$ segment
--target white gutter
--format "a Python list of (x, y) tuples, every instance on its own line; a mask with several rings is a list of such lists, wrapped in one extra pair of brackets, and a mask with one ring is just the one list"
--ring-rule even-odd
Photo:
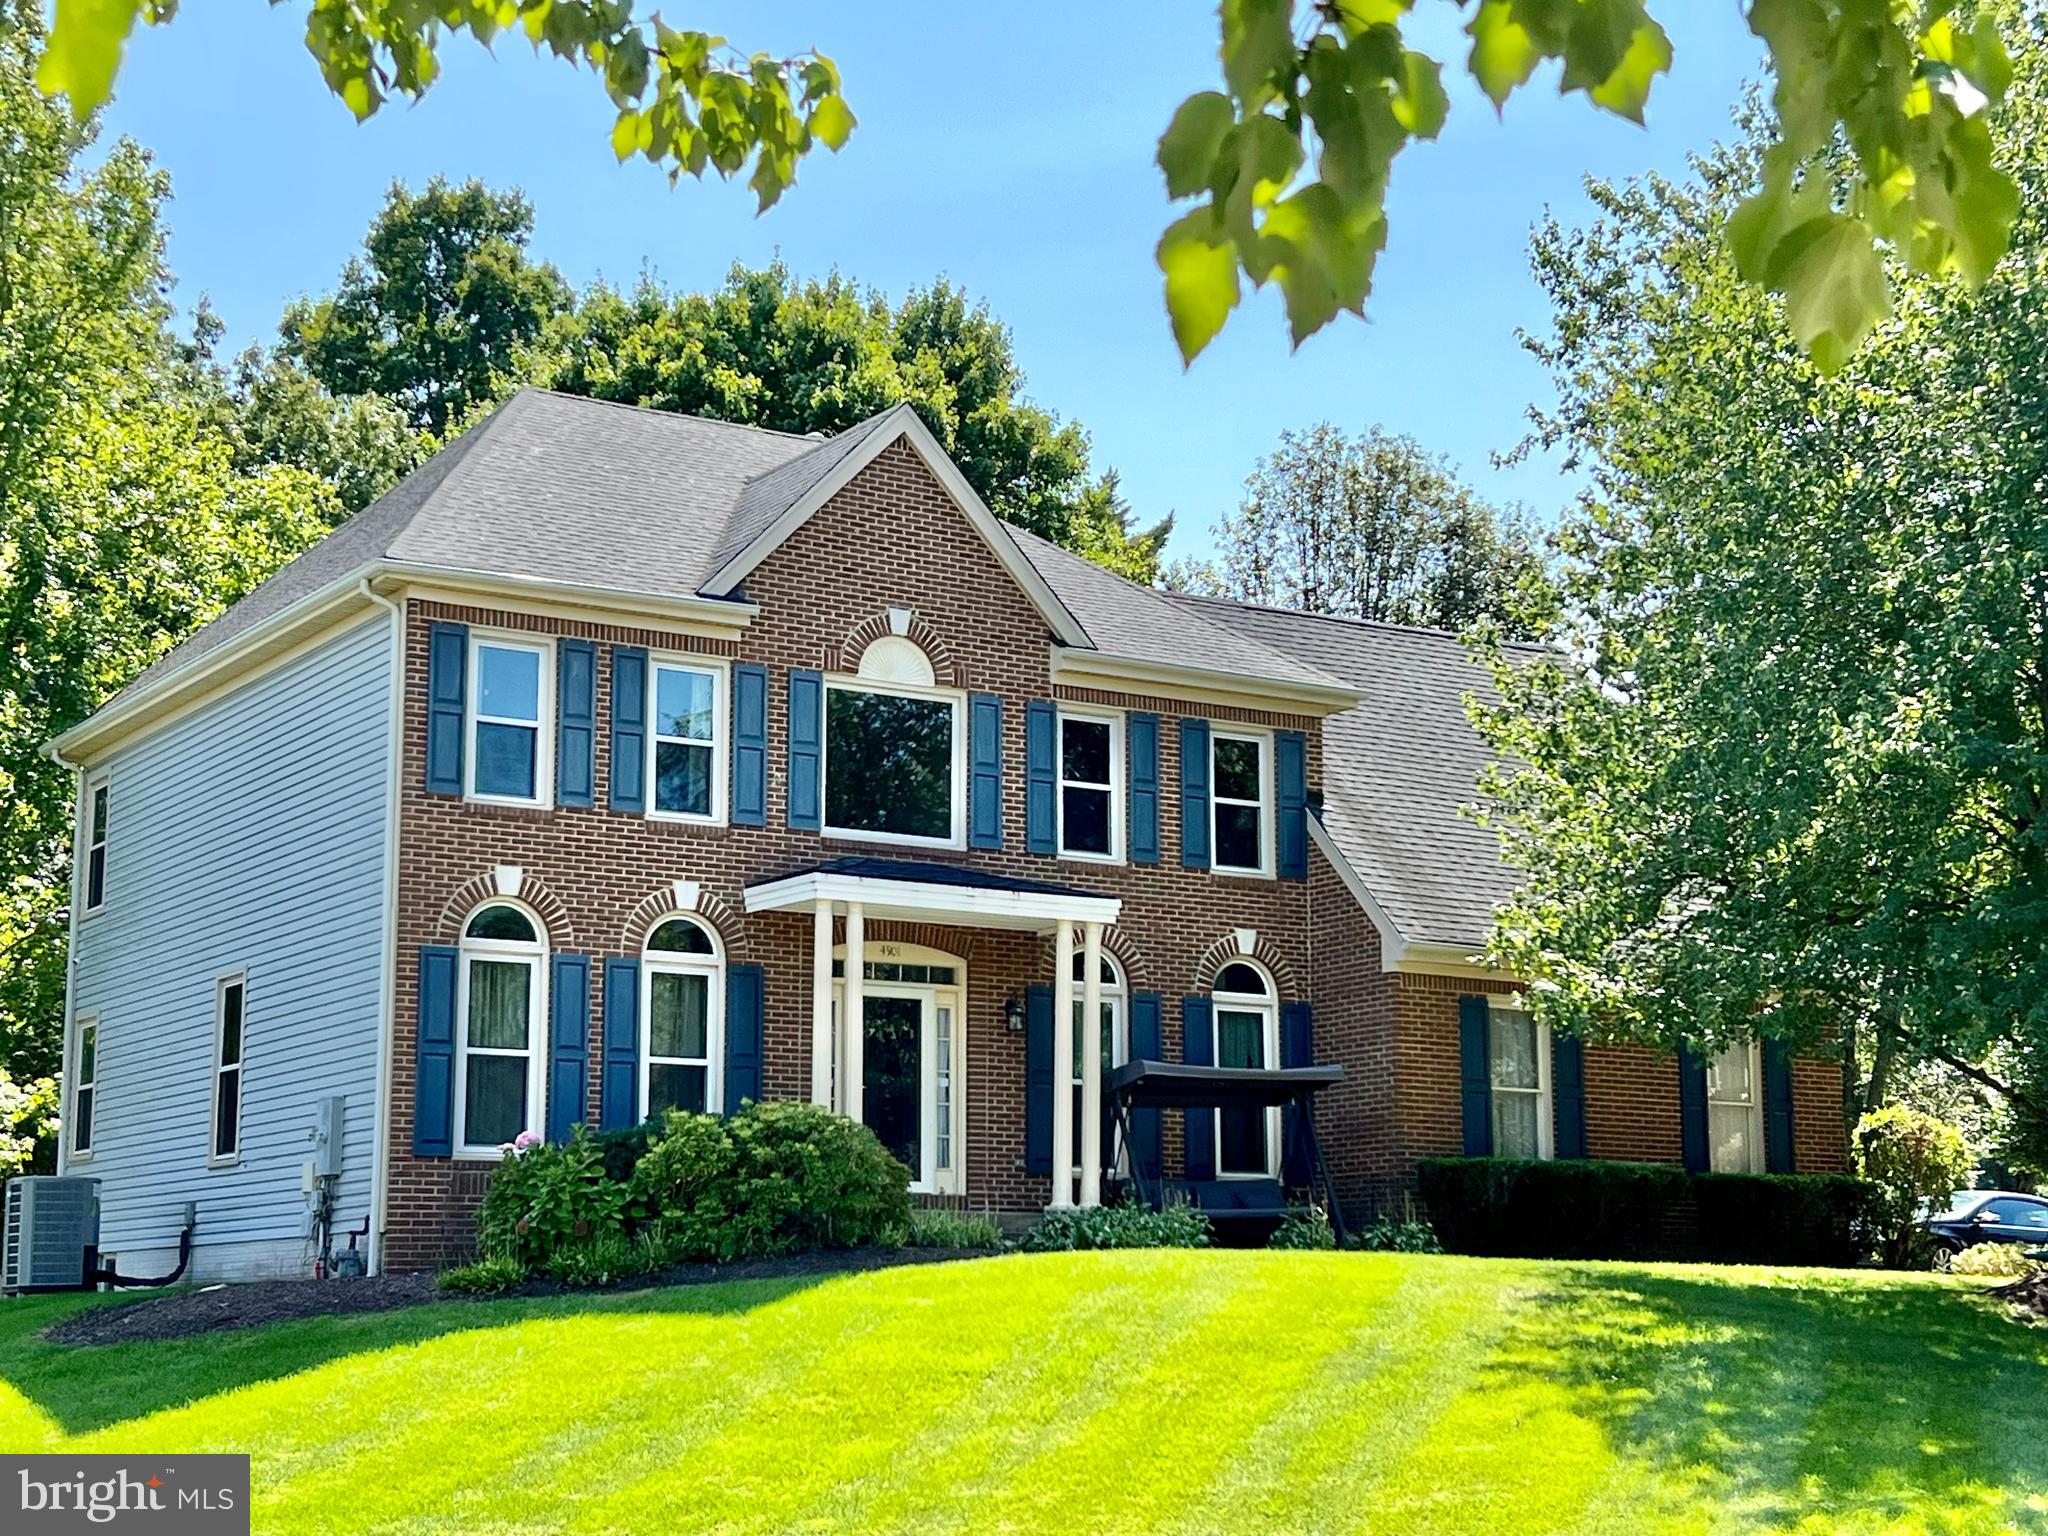
[(1127, 685), (1132, 682), (1153, 685), (1170, 692), (1200, 691), (1231, 696), (1250, 707), (1323, 716), (1353, 708), (1366, 698), (1362, 691), (1340, 684), (1274, 678), (1184, 663), (1165, 662), (1096, 650), (1053, 647), (1051, 669), (1053, 681), (1082, 685)]
[(405, 661), (404, 605), (374, 590), (367, 576), (360, 582), (360, 594), (392, 615), (387, 760), (387, 804), (384, 844), (384, 924), (380, 985), (380, 1009), (372, 1158), (372, 1201), (367, 1268), (370, 1274), (382, 1273), (387, 1219), (391, 1122), (391, 1086), (396, 1033), (395, 986), (397, 943), (397, 862), (403, 743), (403, 685)]
[(56, 1171), (60, 1176), (66, 1172), (72, 1135), (69, 1117), (73, 1063), (73, 1025), (76, 1013), (77, 940), (79, 915), (80, 870), (77, 855), (82, 820), (85, 814), (86, 774), (83, 766), (66, 760), (51, 743), (42, 750), (55, 765), (71, 770), (74, 780), (72, 866), (67, 903), (67, 933), (65, 995), (60, 1046), (58, 1120), (60, 1131), (57, 1148)]

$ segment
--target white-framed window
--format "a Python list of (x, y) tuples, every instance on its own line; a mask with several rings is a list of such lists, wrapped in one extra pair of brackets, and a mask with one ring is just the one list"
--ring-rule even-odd
[(852, 839), (960, 848), (965, 842), (965, 764), (964, 695), (956, 691), (908, 685), (881, 685), (868, 681), (828, 680), (825, 687), (824, 831), (828, 835)]
[(1271, 875), (1273, 854), (1273, 758), (1271, 737), (1267, 734), (1211, 728), (1212, 868), (1228, 873)]
[(460, 947), (456, 1147), (459, 1156), (493, 1156), (525, 1130), (542, 1130), (542, 1035), (545, 1010), (546, 937), (536, 918), (522, 907), (499, 899), (479, 909), (468, 922)]
[(648, 816), (704, 824), (719, 824), (725, 817), (727, 761), (724, 739), (726, 671), (720, 666), (655, 658), (650, 665), (651, 704), (647, 770)]
[[(1271, 1068), (1278, 1061), (1278, 1012), (1276, 987), (1262, 967), (1245, 959), (1225, 964), (1216, 976), (1212, 992), (1212, 1060), (1216, 1066), (1240, 1068)], [(1280, 1110), (1253, 1107), (1216, 1110), (1215, 1155), (1218, 1177), (1272, 1177), (1278, 1173)]]
[[(1101, 998), (1097, 1037), (1102, 1081), (1106, 1083), (1111, 1072), (1128, 1060), (1128, 1024), (1127, 991), (1123, 976), (1115, 960), (1105, 952), (1100, 958)], [(1072, 1004), (1074, 1057), (1071, 1066), (1074, 1138), (1073, 1167), (1078, 1177), (1081, 1162), (1082, 1136), (1081, 1124), (1083, 1055), (1088, 1040), (1080, 988), (1085, 979), (1085, 953), (1077, 945), (1072, 974), (1077, 991)], [(1113, 1136), (1108, 1114), (1102, 1118), (1100, 1141), (1105, 1150), (1112, 1142)]]
[(104, 771), (88, 780), (86, 788), (86, 846), (81, 894), (83, 911), (89, 914), (99, 910), (106, 904), (107, 844), (110, 815), (110, 781)]
[(518, 805), (546, 805), (552, 776), (552, 646), (547, 642), (473, 634), (469, 652), (466, 790), (471, 799)]
[(66, 1123), (69, 1161), (89, 1159), (93, 1150), (99, 1024), (98, 1015), (80, 1015), (75, 1022), (72, 1080), (69, 1096), (69, 1112)]
[(1553, 1156), (1553, 1114), (1549, 1031), (1522, 1009), (1500, 1003), (1489, 1004), (1489, 1073), (1491, 1089), (1493, 1155), (1506, 1158), (1545, 1159)]
[(688, 915), (674, 915), (656, 924), (644, 945), (641, 973), (639, 1108), (642, 1120), (673, 1108), (695, 1113), (719, 1113), (723, 1108), (722, 1058), (724, 969), (720, 943), (707, 926)]
[(219, 1166), (239, 1161), (245, 1038), (246, 973), (238, 971), (220, 977), (216, 984), (216, 1020), (209, 1163)]
[(1713, 1172), (1753, 1173), (1765, 1171), (1760, 1051), (1754, 1041), (1734, 1044), (1708, 1058), (1706, 1069), (1707, 1108), (1710, 1167)]
[(1115, 863), (1123, 857), (1122, 793), (1124, 740), (1122, 716), (1062, 710), (1058, 717), (1058, 846), (1062, 857)]

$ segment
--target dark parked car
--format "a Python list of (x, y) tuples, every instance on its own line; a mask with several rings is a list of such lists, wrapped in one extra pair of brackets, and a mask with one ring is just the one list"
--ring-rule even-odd
[(2031, 1249), (2048, 1249), (2048, 1197), (1995, 1191), (1958, 1191), (1948, 1209), (1926, 1217), (1926, 1225), (1936, 1244), (1935, 1264), (1942, 1269), (1964, 1248), (1987, 1242), (2028, 1245)]

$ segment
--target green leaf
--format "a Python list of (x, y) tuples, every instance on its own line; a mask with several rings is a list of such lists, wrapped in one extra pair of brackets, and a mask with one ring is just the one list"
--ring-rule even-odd
[(1776, 260), (1782, 271), (1787, 317), (1796, 338), (1824, 374), (1837, 372), (1868, 332), (1892, 312), (1889, 288), (1881, 259), (1866, 227), (1843, 214), (1809, 222), (1786, 241)]
[(1582, 89), (1597, 105), (1640, 124), (1655, 75), (1669, 70), (1673, 54), (1667, 33), (1645, 10), (1641, 0), (1583, 0), (1567, 41), (1562, 91)]
[(1230, 100), (1220, 93), (1211, 91), (1194, 94), (1181, 104), (1158, 142), (1156, 161), (1164, 173), (1169, 197), (1175, 199), (1195, 195), (1213, 182), (1216, 160), (1226, 134), (1236, 121), (1236, 112)]
[(839, 94), (830, 94), (819, 100), (809, 119), (809, 130), (833, 152), (840, 151), (857, 125), (857, 119)]
[(118, 69), (125, 42), (142, 7), (142, 0), (56, 0), (54, 20), (38, 70), (38, 84), (45, 93), (66, 95), (75, 118), (82, 121), (110, 98), (113, 79)]
[(1518, 20), (1513, 0), (1483, 0), (1467, 28), (1472, 44), (1470, 71), (1498, 110), (1502, 108), (1513, 90), (1527, 82), (1544, 55), (1531, 34)]
[(1394, 94), (1394, 115), (1401, 125), (1417, 138), (1435, 139), (1447, 118), (1448, 99), (1441, 82), (1441, 65), (1421, 52), (1407, 51), (1403, 56)]
[(1241, 291), (1236, 247), (1219, 229), (1212, 209), (1205, 207), (1190, 212), (1167, 229), (1157, 247), (1157, 261), (1165, 277), (1165, 299), (1175, 337), (1185, 364), (1189, 364), (1215, 336), (1239, 300)]
[(641, 112), (630, 109), (619, 112), (612, 131), (611, 141), (615, 156), (622, 162), (627, 159), (641, 146), (645, 123)]
[(1221, 11), (1222, 31), (1221, 55), (1225, 79), (1231, 93), (1241, 101), (1254, 106), (1272, 98), (1274, 78), (1292, 73), (1298, 57), (1293, 37), (1293, 0), (1223, 0)]

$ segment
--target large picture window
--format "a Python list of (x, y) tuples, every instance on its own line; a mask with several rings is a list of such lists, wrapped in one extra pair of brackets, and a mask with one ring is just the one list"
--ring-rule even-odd
[(825, 829), (831, 833), (884, 840), (958, 844), (962, 838), (961, 700), (944, 694), (833, 684), (826, 688)]
[(1522, 1010), (1496, 1006), (1489, 1009), (1489, 1062), (1494, 1156), (1510, 1158), (1539, 1159), (1551, 1156), (1551, 1099), (1548, 1032)]
[(499, 902), (481, 909), (470, 921), (461, 944), (461, 989), (458, 1040), (458, 1151), (488, 1154), (512, 1142), (522, 1131), (541, 1128), (539, 1031), (544, 1014), (545, 939), (534, 920), (519, 908)]
[(1118, 790), (1122, 751), (1120, 722), (1105, 716), (1063, 713), (1059, 718), (1059, 845), (1062, 855), (1108, 861), (1121, 857), (1121, 821)]
[(1258, 874), (1270, 873), (1271, 742), (1265, 736), (1234, 734), (1219, 730), (1212, 732), (1212, 810), (1214, 833), (1213, 868), (1230, 872)]
[[(1272, 983), (1259, 967), (1240, 960), (1224, 966), (1217, 976), (1213, 993), (1213, 1060), (1218, 1067), (1269, 1068), (1277, 1060), (1277, 1001)], [(1279, 1110), (1255, 1108), (1218, 1109), (1215, 1144), (1217, 1172), (1223, 1177), (1272, 1176), (1278, 1172), (1274, 1152), (1278, 1144)]]
[(1710, 1167), (1715, 1172), (1751, 1173), (1764, 1171), (1760, 1064), (1755, 1043), (1744, 1042), (1726, 1048), (1709, 1059), (1706, 1068)]
[(652, 667), (653, 727), (649, 734), (651, 809), (657, 815), (702, 821), (717, 821), (723, 814), (723, 762), (721, 750), (721, 674), (713, 669), (658, 662)]
[(723, 1110), (722, 1073), (715, 1069), (720, 1057), (723, 978), (722, 960), (716, 940), (701, 923), (679, 915), (657, 924), (646, 942), (642, 970), (640, 1106), (642, 1119), (676, 1109), (697, 1114)]
[(477, 798), (527, 804), (541, 804), (548, 779), (550, 732), (544, 728), (548, 703), (549, 651), (545, 644), (479, 638), (471, 647), (470, 708), (469, 794)]

